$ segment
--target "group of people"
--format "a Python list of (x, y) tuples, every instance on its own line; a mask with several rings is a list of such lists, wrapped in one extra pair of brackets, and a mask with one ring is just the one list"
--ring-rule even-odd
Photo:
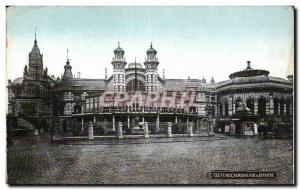
[(264, 138), (266, 139), (267, 137), (268, 132), (271, 131), (272, 131), (272, 130), (271, 126), (264, 123), (259, 123), (258, 127), (258, 131), (259, 137)]

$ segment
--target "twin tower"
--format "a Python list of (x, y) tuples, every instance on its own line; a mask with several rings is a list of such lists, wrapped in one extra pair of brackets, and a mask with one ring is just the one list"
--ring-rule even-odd
[[(158, 88), (158, 73), (157, 71), (159, 62), (157, 56), (156, 57), (157, 52), (153, 47), (151, 42), (150, 48), (146, 51), (147, 57), (144, 62), (145, 68), (145, 77), (144, 81), (138, 80), (136, 75), (133, 83), (141, 83), (145, 82), (145, 90), (148, 91), (156, 91)], [(113, 90), (116, 91), (125, 91), (126, 87), (126, 81), (130, 82), (126, 80), (126, 76), (125, 67), (127, 63), (124, 56), (125, 53), (123, 49), (121, 48), (119, 43), (118, 42), (118, 46), (114, 51), (114, 56), (111, 63), (112, 63), (113, 67)], [(137, 75), (137, 73), (134, 74)]]

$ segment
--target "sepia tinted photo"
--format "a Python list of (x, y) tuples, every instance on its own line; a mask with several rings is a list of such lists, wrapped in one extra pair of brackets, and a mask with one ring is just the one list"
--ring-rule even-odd
[(295, 10), (293, 6), (6, 6), (6, 87), (7, 91), (6, 120), (7, 141), (6, 156), (6, 182), (10, 185), (252, 185), (295, 185), (295, 172), (294, 95), (295, 31), (294, 20)]

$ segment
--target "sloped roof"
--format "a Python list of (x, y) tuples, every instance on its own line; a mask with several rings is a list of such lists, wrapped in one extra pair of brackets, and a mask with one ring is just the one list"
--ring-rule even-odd
[(64, 90), (105, 90), (106, 85), (105, 84), (105, 80), (103, 79), (82, 79), (74, 78), (76, 79), (71, 79), (63, 81), (62, 81), (55, 86), (53, 90), (55, 91)]
[(186, 88), (195, 88), (198, 90), (202, 90), (200, 89), (207, 90), (212, 90), (215, 88), (215, 84), (209, 83), (203, 83), (201, 80), (197, 79), (165, 79), (165, 84), (164, 86), (166, 90), (181, 90), (183, 91), (188, 89)]

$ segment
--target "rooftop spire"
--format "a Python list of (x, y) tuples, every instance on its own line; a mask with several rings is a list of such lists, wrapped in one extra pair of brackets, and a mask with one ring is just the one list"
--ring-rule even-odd
[(37, 45), (36, 32), (36, 26), (35, 28), (35, 37), (34, 44)]
[(120, 42), (118, 42), (118, 47), (120, 47)]
[(151, 43), (150, 48), (152, 48), (152, 40)]
[(69, 64), (69, 60), (70, 62), (68, 51), (69, 53), (69, 49), (67, 49), (67, 64)]

